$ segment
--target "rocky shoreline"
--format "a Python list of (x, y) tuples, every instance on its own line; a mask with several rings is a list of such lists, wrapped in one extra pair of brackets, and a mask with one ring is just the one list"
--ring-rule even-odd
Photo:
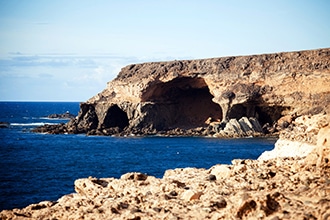
[[(287, 143), (285, 152), (279, 148), (275, 148), (272, 152), (262, 156), (257, 160), (233, 160), (231, 165), (215, 165), (209, 169), (181, 168), (166, 171), (163, 178), (157, 178), (141, 173), (126, 173), (118, 179), (112, 178), (95, 178), (91, 177), (75, 181), (75, 193), (64, 196), (56, 201), (46, 201), (30, 205), (23, 209), (3, 210), (0, 214), (0, 219), (273, 219), (330, 219), (330, 119), (325, 113), (312, 116), (302, 116), (293, 121), (292, 126), (281, 132), (280, 141)], [(297, 151), (295, 157), (289, 157), (293, 143), (307, 144), (310, 148), (308, 154)], [(297, 136), (302, 138), (298, 141)]]
[(0, 213), (0, 219), (176, 219), (330, 219), (330, 121), (329, 117), (330, 101), (330, 48), (316, 50), (195, 60), (134, 64), (123, 68), (117, 78), (107, 84), (107, 88), (87, 101), (80, 104), (80, 111), (77, 117), (65, 124), (55, 125), (47, 125), (37, 128), (35, 132), (57, 134), (66, 133), (94, 135), (140, 135), (238, 137), (275, 135), (280, 137), (272, 151), (263, 153), (258, 160), (233, 160), (231, 165), (215, 165), (209, 169), (181, 168), (166, 171), (162, 179), (140, 173), (128, 173), (119, 178), (103, 178), (99, 179), (91, 177), (75, 181), (75, 193), (64, 196), (56, 201), (46, 201), (28, 206), (22, 209), (4, 210)]

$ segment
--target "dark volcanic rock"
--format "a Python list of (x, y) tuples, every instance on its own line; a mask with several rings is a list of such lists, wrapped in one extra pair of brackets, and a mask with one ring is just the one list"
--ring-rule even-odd
[(54, 113), (56, 114), (51, 114), (47, 116), (48, 118), (59, 119), (72, 119), (76, 117), (76, 116), (67, 111), (68, 112), (66, 112), (62, 114), (58, 114)]
[(8, 128), (10, 125), (10, 123), (6, 122), (0, 122), (0, 128)]

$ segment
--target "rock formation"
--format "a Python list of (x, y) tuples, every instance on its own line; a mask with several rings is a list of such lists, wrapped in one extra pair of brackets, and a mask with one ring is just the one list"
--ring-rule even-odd
[(108, 83), (106, 89), (80, 105), (80, 111), (78, 117), (65, 125), (52, 126), (35, 130), (40, 132), (61, 133), (83, 133), (101, 135), (159, 134), (178, 135), (205, 135), (223, 137), (246, 136), (277, 132), (287, 126), (297, 116), (309, 114), (315, 114), (328, 111), (330, 100), (330, 48), (315, 50), (246, 56), (227, 57), (196, 60), (188, 60), (135, 64), (124, 67), (116, 78)]
[(47, 118), (56, 119), (72, 119), (76, 117), (76, 116), (72, 114), (68, 111), (67, 112), (60, 114), (55, 113), (53, 114), (48, 115)]
[(258, 160), (233, 160), (231, 165), (215, 165), (209, 169), (181, 168), (166, 171), (161, 179), (141, 173), (126, 173), (120, 179), (110, 178), (99, 179), (91, 177), (75, 181), (75, 193), (64, 196), (55, 202), (47, 201), (30, 205), (23, 209), (3, 210), (0, 214), (0, 219), (172, 219), (330, 219), (330, 120), (328, 111), (330, 100), (330, 49), (319, 50), (249, 56), (220, 58), (200, 60), (137, 64), (124, 67), (117, 78), (109, 83), (105, 90), (81, 105), (78, 117), (67, 124), (38, 128), (42, 132), (64, 133), (63, 132), (109, 135), (114, 134), (147, 134), (152, 133), (175, 134), (211, 134), (215, 136), (240, 136), (279, 131), (280, 137), (273, 151), (264, 153)]
[[(167, 170), (161, 179), (141, 173), (129, 173), (122, 175), (120, 179), (110, 178), (95, 178), (91, 177), (75, 181), (75, 193), (64, 196), (56, 201), (46, 201), (30, 205), (23, 209), (3, 210), (0, 214), (0, 219), (140, 219), (272, 219), (330, 219), (330, 121), (321, 114), (312, 119), (302, 118), (297, 119), (292, 129), (290, 136), (280, 135), (288, 141), (292, 138), (298, 142), (309, 142), (313, 149), (306, 157), (281, 157), (270, 159), (248, 160), (233, 160), (231, 165), (215, 165), (209, 169), (185, 168), (179, 168), (172, 170)], [(317, 126), (308, 123), (312, 121), (316, 122)], [(301, 129), (310, 131), (304, 134)]]
[(9, 122), (0, 122), (0, 128), (7, 128), (11, 125), (10, 124)]

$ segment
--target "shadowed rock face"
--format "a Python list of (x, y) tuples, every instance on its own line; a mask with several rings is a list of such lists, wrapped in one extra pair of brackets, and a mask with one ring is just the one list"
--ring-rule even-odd
[(156, 124), (156, 130), (166, 130), (176, 128), (185, 128), (183, 129), (206, 126), (206, 122), (209, 117), (219, 121), (222, 121), (222, 111), (220, 106), (212, 101), (213, 97), (210, 92), (208, 86), (202, 78), (197, 78), (183, 77), (181, 78), (177, 78), (165, 83), (162, 82), (151, 87), (142, 96), (142, 102), (152, 102), (158, 113), (154, 121), (154, 123), (158, 121), (162, 123)]
[(101, 128), (105, 128), (118, 127), (121, 129), (123, 129), (127, 126), (129, 125), (129, 120), (128, 122), (127, 114), (116, 105), (112, 105), (114, 106), (109, 107), (107, 111), (102, 125), (101, 124)]
[(135, 64), (124, 67), (113, 81), (108, 82), (107, 88), (81, 105), (81, 110), (77, 118), (65, 125), (62, 131), (71, 132), (101, 134), (107, 135), (116, 133), (127, 134), (152, 134), (176, 129), (183, 130), (194, 130), (199, 129), (201, 135), (236, 136), (229, 132), (220, 132), (228, 126), (236, 128), (234, 130), (243, 131), (242, 119), (247, 124), (255, 122), (251, 131), (261, 130), (256, 127), (263, 127), (263, 132), (276, 132), (277, 121), (284, 116), (295, 117), (308, 114), (327, 113), (330, 101), (330, 48), (326, 49), (246, 56), (227, 57), (207, 59)]

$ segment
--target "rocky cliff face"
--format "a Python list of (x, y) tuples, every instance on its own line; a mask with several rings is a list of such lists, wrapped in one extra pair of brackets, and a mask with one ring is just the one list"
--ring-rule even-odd
[[(328, 112), (330, 101), (330, 48), (316, 50), (247, 56), (227, 57), (197, 60), (188, 60), (135, 64), (124, 67), (113, 81), (108, 82), (106, 89), (81, 105), (78, 117), (66, 125), (60, 127), (44, 128), (39, 131), (45, 131), (96, 134), (102, 135), (123, 134), (176, 134), (226, 136), (243, 136), (275, 132), (288, 125), (293, 118), (302, 115)], [(284, 116), (287, 116), (287, 120), (277, 121)]]

